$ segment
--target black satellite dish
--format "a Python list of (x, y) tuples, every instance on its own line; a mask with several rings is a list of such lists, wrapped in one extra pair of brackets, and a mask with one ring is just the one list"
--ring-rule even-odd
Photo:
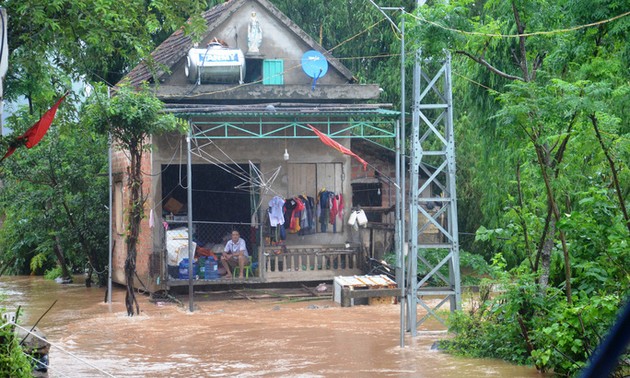
[(328, 63), (324, 55), (319, 52), (315, 50), (311, 50), (304, 53), (301, 60), (301, 64), (303, 69), (307, 76), (313, 78), (313, 82), (312, 89), (315, 89), (316, 81), (327, 73), (328, 67)]

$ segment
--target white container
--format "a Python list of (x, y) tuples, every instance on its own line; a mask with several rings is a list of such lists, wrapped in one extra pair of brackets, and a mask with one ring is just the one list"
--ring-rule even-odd
[(190, 83), (197, 83), (201, 84), (214, 83), (243, 83), (245, 72), (245, 60), (243, 52), (239, 49), (233, 49), (225, 47), (218, 43), (211, 43), (206, 49), (200, 48), (193, 48), (188, 51), (185, 73)]
[(367, 225), (368, 221), (367, 217), (364, 211), (362, 210), (358, 210), (357, 213), (357, 222), (359, 226), (363, 226), (364, 227)]

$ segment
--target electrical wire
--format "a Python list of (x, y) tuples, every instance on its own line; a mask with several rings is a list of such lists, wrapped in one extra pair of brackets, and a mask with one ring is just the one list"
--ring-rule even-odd
[[(229, 92), (243, 87), (247, 87), (252, 85), (259, 84), (264, 80), (260, 79), (249, 83), (245, 83), (215, 91), (206, 92), (192, 93), (199, 86), (194, 85), (185, 96), (188, 97), (194, 97), (212, 95)], [(385, 19), (381, 19), (352, 36), (325, 51), (329, 54), (336, 49), (366, 33), (379, 24), (386, 20)], [(284, 61), (290, 62), (294, 61), (299, 63), (291, 66), (284, 70), (284, 72), (276, 75), (284, 75), (285, 72), (289, 72), (298, 68), (301, 67), (301, 60), (289, 60), (285, 59)], [(171, 96), (162, 96), (165, 98), (182, 98), (182, 95), (173, 95)], [(355, 57), (347, 59), (360, 59), (369, 58), (371, 57)], [(383, 55), (384, 58), (391, 55)]]
[[(245, 182), (252, 182), (252, 177), (224, 151), (213, 142), (201, 146), (195, 138), (196, 148), (194, 154), (199, 157), (209, 162), (214, 164), (227, 173), (234, 175)], [(411, 15), (416, 19), (430, 24), (443, 29), (463, 34), (481, 36), (508, 38), (526, 37), (528, 36), (556, 34), (569, 32), (608, 23), (624, 17), (630, 15), (630, 11), (605, 20), (574, 27), (549, 31), (542, 31), (519, 34), (501, 34), (470, 32), (447, 27), (428, 20), (421, 16)], [(218, 94), (261, 83), (262, 79), (249, 83), (245, 83), (215, 91), (195, 93), (191, 93), (197, 88), (198, 84), (197, 82), (187, 95), (193, 97)], [(352, 36), (344, 40), (325, 52), (330, 53), (340, 47), (366, 33), (384, 21), (386, 20), (383, 18)], [(346, 57), (338, 58), (338, 60), (377, 59), (396, 56), (400, 56), (400, 54), (380, 54), (379, 55), (352, 57)], [(227, 158), (231, 165), (204, 150), (204, 148), (212, 144), (220, 151), (223, 156)], [(465, 76), (455, 72), (456, 75), (475, 84), (488, 90), (497, 91), (491, 88)], [(171, 164), (175, 156), (175, 152), (166, 167), (159, 173), (150, 176), (157, 176), (163, 173)], [(284, 72), (289, 72), (298, 68), (301, 64), (296, 64), (287, 68)], [(185, 189), (188, 188), (181, 183), (182, 179), (181, 166), (179, 163), (180, 169), (180, 186)], [(181, 164), (181, 148), (182, 144), (180, 139), (180, 162)], [(181, 96), (165, 96), (166, 98), (171, 97), (182, 97)]]
[(618, 15), (604, 20), (568, 28), (559, 29), (547, 31), (540, 31), (518, 34), (507, 34), (487, 33), (466, 31), (448, 27), (432, 21), (428, 20), (420, 15), (411, 15), (416, 19), (425, 22), (442, 29), (462, 34), (469, 35), (490, 37), (503, 38), (517, 38), (544, 35), (551, 35), (565, 33), (600, 25), (605, 24), (630, 15), (630, 11)]
[(38, 335), (34, 333), (30, 333), (29, 330), (13, 322), (7, 322), (0, 326), (0, 329), (7, 325), (10, 325), (14, 327), (18, 328), (31, 334), (31, 336), (51, 345), (52, 347), (56, 348), (72, 357), (77, 360), (87, 365), (105, 375), (110, 377), (114, 377), (113, 375), (101, 369), (95, 365), (86, 360), (67, 350), (66, 350), (59, 345), (43, 338)]

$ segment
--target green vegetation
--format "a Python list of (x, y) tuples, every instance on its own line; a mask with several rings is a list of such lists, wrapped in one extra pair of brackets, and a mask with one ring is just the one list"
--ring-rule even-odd
[(50, 280), (54, 280), (63, 276), (62, 273), (61, 268), (59, 267), (55, 267), (51, 269), (46, 271), (44, 275), (45, 278)]
[(136, 273), (137, 244), (140, 232), (140, 223), (144, 216), (144, 206), (146, 198), (142, 188), (143, 177), (142, 168), (142, 161), (143, 153), (151, 147), (147, 143), (152, 135), (157, 135), (178, 130), (182, 132), (187, 128), (186, 123), (178, 122), (172, 114), (162, 113), (163, 103), (147, 88), (140, 89), (122, 85), (112, 99), (104, 96), (93, 96), (84, 109), (83, 117), (89, 125), (104, 135), (111, 135), (117, 146), (128, 154), (130, 161), (129, 174), (127, 185), (129, 191), (128, 224), (126, 235), (127, 258), (125, 265), (125, 275), (127, 284), (126, 305), (128, 315), (139, 314), (138, 302), (135, 298), (134, 278)]
[(26, 378), (31, 376), (31, 369), (30, 361), (23, 351), (12, 327), (8, 324), (3, 316), (6, 312), (6, 309), (0, 307), (0, 336), (0, 376), (5, 377)]
[(453, 315), (448, 322), (456, 337), (447, 343), (453, 352), (535, 365), (538, 369), (564, 376), (575, 376), (591, 356), (628, 297), (630, 284), (629, 265), (630, 219), (628, 215), (630, 130), (627, 106), (630, 89), (628, 82), (628, 37), (630, 18), (622, 15), (629, 5), (628, 1), (566, 1), (552, 2), (526, 0), (509, 2), (487, 1), (454, 1), (422, 7), (410, 20), (415, 20), (411, 39), (427, 56), (440, 57), (446, 49), (453, 54), (453, 72), (460, 80), (455, 89), (457, 144), (460, 230), (476, 231), (476, 240), (465, 242), (465, 248), (493, 262), (492, 277), (483, 284), (487, 291), (472, 309)]
[[(94, 272), (99, 285), (104, 283), (107, 260), (108, 185), (107, 170), (107, 135), (100, 132), (80, 113), (85, 94), (79, 90), (69, 94), (59, 108), (53, 124), (43, 140), (33, 149), (18, 148), (15, 154), (0, 163), (0, 206), (3, 222), (0, 231), (0, 260), (4, 274), (41, 274), (59, 268), (61, 277), (68, 279), (75, 273), (88, 272), (87, 286), (91, 284)], [(0, 138), (2, 156), (9, 145), (17, 142), (15, 138), (34, 124), (51, 105), (78, 81), (92, 87), (116, 83), (167, 36), (181, 26), (195, 38), (206, 27), (200, 12), (218, 1), (129, 2), (123, 4), (105, 0), (61, 1), (35, 0), (6, 1), (2, 5), (8, 12), (9, 69), (4, 82), (4, 101), (26, 101), (3, 124), (15, 132), (11, 135)]]

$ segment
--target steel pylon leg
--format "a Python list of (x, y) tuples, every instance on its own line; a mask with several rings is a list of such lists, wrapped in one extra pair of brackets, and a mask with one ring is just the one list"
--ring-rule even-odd
[[(418, 328), (426, 319), (434, 317), (444, 325), (445, 321), (438, 311), (446, 302), (450, 303), (450, 312), (461, 308), (461, 281), (459, 263), (459, 250), (456, 187), (456, 175), (451, 72), (451, 57), (448, 53), (442, 61), (424, 59), (418, 50), (414, 69), (413, 88), (412, 122), (409, 199), (409, 224), (408, 231), (409, 251), (406, 263), (407, 328), (415, 337)], [(428, 312), (419, 320), (417, 312), (418, 304)]]

